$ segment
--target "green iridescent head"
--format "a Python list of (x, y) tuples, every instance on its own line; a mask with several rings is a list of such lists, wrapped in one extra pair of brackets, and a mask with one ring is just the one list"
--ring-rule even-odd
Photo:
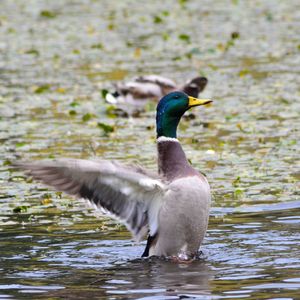
[(178, 124), (181, 118), (185, 112), (194, 106), (204, 105), (213, 101), (206, 99), (199, 99), (189, 96), (182, 92), (177, 91), (168, 94), (161, 99), (158, 104), (157, 109), (156, 119), (157, 133), (157, 137), (163, 136), (172, 138), (176, 138), (176, 133)]

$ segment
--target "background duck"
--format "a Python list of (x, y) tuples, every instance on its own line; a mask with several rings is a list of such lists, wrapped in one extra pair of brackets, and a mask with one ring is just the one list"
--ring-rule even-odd
[(178, 90), (184, 92), (190, 96), (194, 97), (198, 97), (199, 93), (203, 91), (206, 86), (208, 82), (207, 78), (203, 77), (196, 77), (188, 81), (182, 86), (177, 84), (172, 80), (168, 78), (162, 76), (156, 75), (145, 75), (134, 78), (132, 81), (122, 83), (118, 83), (115, 85), (116, 91), (112, 93), (108, 93), (106, 96), (106, 101), (112, 104), (118, 104), (127, 103), (138, 106), (141, 106), (145, 104), (145, 100), (157, 100), (157, 101), (167, 94), (174, 91)]
[(207, 179), (190, 165), (177, 138), (177, 127), (183, 114), (192, 107), (207, 104), (211, 100), (194, 98), (182, 92), (172, 92), (161, 99), (157, 107), (156, 121), (158, 160), (158, 174), (152, 174), (141, 167), (124, 165), (117, 162), (100, 160), (94, 161), (71, 159), (61, 159), (56, 161), (40, 162), (16, 163), (15, 165), (25, 170), (27, 174), (60, 191), (88, 200), (97, 208), (104, 209), (124, 222), (138, 242), (148, 233), (149, 234), (146, 247), (143, 256), (170, 256), (180, 261), (186, 261), (195, 257), (206, 232), (208, 221), (210, 202), (210, 189)]

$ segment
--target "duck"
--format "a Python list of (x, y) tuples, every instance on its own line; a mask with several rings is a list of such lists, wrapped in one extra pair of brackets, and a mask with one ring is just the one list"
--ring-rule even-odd
[(21, 169), (29, 176), (57, 190), (79, 198), (85, 199), (97, 209), (104, 210), (125, 224), (135, 240), (139, 242), (147, 237), (147, 242), (142, 257), (156, 256), (163, 257), (170, 257), (179, 262), (194, 261), (207, 230), (211, 198), (210, 186), (205, 176), (192, 167), (187, 158), (180, 142), (177, 138), (177, 128), (181, 118), (185, 112), (194, 107), (206, 105), (213, 101), (209, 99), (198, 99), (180, 91), (175, 91), (164, 96), (158, 103), (156, 113), (156, 135), (158, 171), (153, 173), (140, 166), (121, 163), (116, 161), (102, 160), (63, 159), (31, 162), (18, 161), (14, 163), (14, 167)]
[(105, 97), (106, 101), (111, 104), (128, 104), (136, 106), (143, 106), (147, 100), (155, 100), (157, 101), (167, 94), (174, 91), (178, 90), (182, 91), (190, 96), (194, 97), (198, 97), (199, 93), (204, 90), (208, 82), (207, 78), (202, 76), (198, 76), (191, 79), (181, 86), (177, 84), (172, 80), (168, 78), (158, 75), (144, 75), (133, 78), (131, 81), (118, 83), (114, 86), (116, 90), (112, 93), (107, 93)]

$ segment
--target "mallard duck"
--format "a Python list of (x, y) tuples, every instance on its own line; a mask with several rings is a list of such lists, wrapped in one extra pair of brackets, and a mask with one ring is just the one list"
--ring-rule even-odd
[(190, 165), (179, 141), (176, 134), (179, 121), (185, 112), (195, 106), (208, 104), (212, 100), (195, 98), (179, 91), (167, 94), (158, 102), (156, 118), (158, 159), (158, 174), (153, 174), (141, 167), (137, 166), (124, 165), (118, 162), (101, 160), (95, 161), (72, 159), (60, 159), (55, 161), (35, 162), (19, 162), (14, 165), (24, 169), (28, 175), (56, 189), (81, 198), (85, 198), (97, 208), (104, 209), (125, 223), (135, 239), (139, 241), (148, 233), (147, 245), (142, 256), (170, 256), (182, 261), (188, 261), (194, 258), (204, 237), (207, 228), (210, 203), (210, 189), (207, 179)]
[(173, 91), (179, 90), (184, 92), (190, 96), (194, 97), (198, 97), (199, 93), (203, 91), (207, 84), (208, 80), (204, 77), (196, 77), (188, 81), (183, 85), (179, 86), (171, 79), (156, 75), (147, 75), (134, 78), (132, 81), (121, 83), (115, 84), (116, 91), (113, 93), (108, 93), (106, 96), (106, 101), (112, 104), (120, 104), (125, 103), (140, 106), (145, 104), (145, 100), (149, 100), (154, 99), (159, 100), (165, 95)]

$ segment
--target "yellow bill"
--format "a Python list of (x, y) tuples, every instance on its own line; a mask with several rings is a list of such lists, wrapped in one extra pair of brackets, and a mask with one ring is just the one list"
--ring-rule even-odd
[(210, 99), (200, 99), (189, 96), (188, 99), (189, 97), (189, 104), (188, 102), (189, 107), (197, 106), (201, 105), (205, 105), (210, 103), (213, 101)]

